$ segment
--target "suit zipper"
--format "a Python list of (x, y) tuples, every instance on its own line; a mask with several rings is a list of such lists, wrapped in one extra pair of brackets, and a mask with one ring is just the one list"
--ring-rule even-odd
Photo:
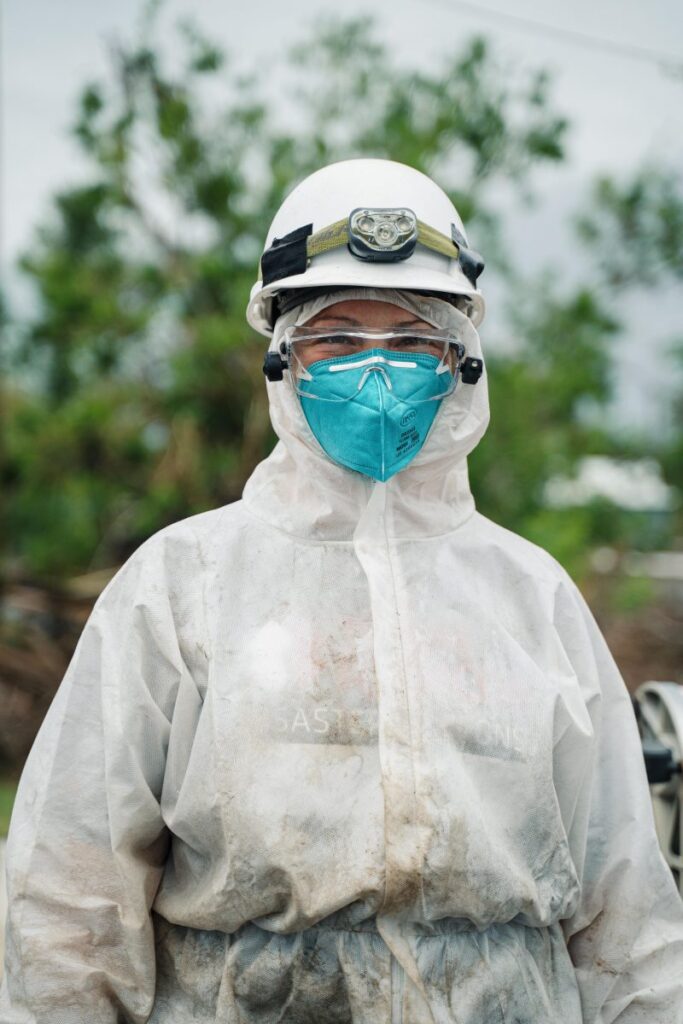
[(403, 1012), (402, 1008), (404, 983), (404, 972), (395, 956), (391, 954), (391, 983), (392, 1007), (391, 1024), (402, 1024), (403, 1020)]

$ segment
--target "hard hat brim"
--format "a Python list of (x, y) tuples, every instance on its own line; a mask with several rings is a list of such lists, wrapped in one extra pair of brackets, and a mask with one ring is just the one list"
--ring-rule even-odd
[(483, 297), (471, 284), (462, 272), (444, 272), (431, 267), (415, 266), (414, 261), (387, 263), (350, 262), (348, 257), (336, 260), (329, 254), (325, 261), (318, 264), (311, 263), (303, 275), (295, 275), (279, 280), (264, 288), (260, 279), (255, 283), (247, 309), (247, 320), (254, 329), (265, 336), (272, 335), (271, 314), (272, 297), (277, 293), (289, 289), (329, 287), (330, 291), (337, 287), (359, 287), (400, 289), (410, 291), (439, 292), (469, 296), (473, 304), (471, 319), (474, 325), (478, 326), (484, 318), (485, 306)]

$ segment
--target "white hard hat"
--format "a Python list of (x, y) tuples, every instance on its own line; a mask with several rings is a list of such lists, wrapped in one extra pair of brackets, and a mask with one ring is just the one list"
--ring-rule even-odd
[(307, 177), (285, 198), (270, 227), (260, 267), (260, 277), (252, 287), (246, 320), (260, 333), (270, 336), (278, 310), (277, 296), (284, 298), (294, 290), (357, 287), (389, 288), (467, 297), (471, 306), (468, 313), (476, 326), (484, 319), (485, 303), (476, 283), (484, 265), (480, 255), (469, 248), (461, 217), (444, 191), (432, 179), (413, 168), (390, 160), (361, 158), (330, 164)]

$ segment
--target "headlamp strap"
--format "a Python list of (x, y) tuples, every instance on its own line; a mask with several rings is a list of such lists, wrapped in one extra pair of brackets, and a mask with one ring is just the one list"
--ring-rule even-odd
[(483, 257), (477, 252), (467, 247), (466, 241), (464, 237), (454, 224), (451, 224), (451, 234), (453, 243), (458, 249), (458, 257), (461, 268), (463, 272), (470, 282), (475, 286), (478, 278), (484, 270), (485, 264)]
[[(309, 258), (348, 244), (349, 240), (348, 219), (345, 218), (311, 235), (307, 242), (307, 249)], [(426, 247), (443, 255), (450, 259), (458, 258), (459, 246), (445, 235), (417, 219), (417, 241)]]
[[(349, 244), (349, 222), (346, 217), (314, 233), (312, 224), (305, 225), (280, 238), (275, 238), (261, 259), (262, 283), (266, 286), (278, 280), (305, 273), (311, 259), (326, 252)], [(427, 248), (451, 259), (457, 259), (463, 272), (474, 287), (484, 267), (484, 262), (480, 255), (467, 247), (464, 237), (455, 226), (451, 224), (451, 238), (417, 219), (417, 241)], [(412, 249), (404, 255), (388, 255), (387, 259), (404, 259), (411, 255)]]
[(313, 225), (309, 224), (294, 230), (281, 238), (274, 238), (270, 248), (263, 253), (261, 260), (262, 281), (264, 286), (286, 277), (304, 273), (307, 269), (309, 256), (307, 249), (307, 241), (313, 230)]

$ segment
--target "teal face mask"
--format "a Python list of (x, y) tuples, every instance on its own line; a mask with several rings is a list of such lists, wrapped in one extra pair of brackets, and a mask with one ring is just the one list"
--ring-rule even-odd
[(309, 379), (298, 381), (298, 390), (302, 407), (309, 426), (325, 452), (335, 462), (380, 481), (385, 481), (407, 466), (422, 447), (444, 396), (453, 389), (453, 376), (448, 368), (437, 374), (441, 361), (434, 355), (373, 349), (346, 356), (320, 360), (307, 367)]

